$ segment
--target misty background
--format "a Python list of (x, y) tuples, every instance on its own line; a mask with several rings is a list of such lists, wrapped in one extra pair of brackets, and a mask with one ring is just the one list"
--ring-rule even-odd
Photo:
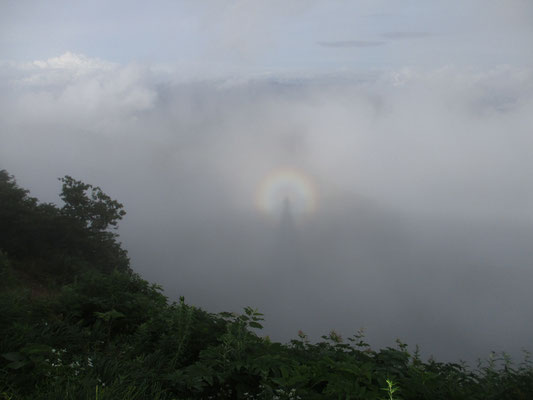
[[(263, 334), (284, 342), (295, 337), (300, 328), (314, 340), (334, 329), (347, 338), (363, 327), (372, 346), (392, 346), (396, 337), (445, 361), (485, 357), (490, 350), (505, 351), (518, 358), (523, 348), (532, 348), (533, 176), (533, 56), (529, 42), (533, 33), (533, 6), (528, 0), (451, 2), (429, 5), (424, 2), (290, 2), (207, 2), (201, 5), (185, 2), (159, 3), (158, 7), (70, 3), (58, 1), (46, 9), (26, 1), (2, 3), (0, 54), (0, 164), (39, 200), (58, 203), (59, 177), (67, 174), (97, 186), (124, 204), (127, 213), (118, 233), (131, 258), (133, 270), (161, 285), (172, 300), (184, 295), (188, 303), (213, 311), (240, 311), (246, 305), (257, 307), (267, 318)], [(303, 216), (280, 203), (279, 212), (267, 214), (253, 202), (265, 177), (282, 166), (298, 170), (315, 184), (317, 209)]]

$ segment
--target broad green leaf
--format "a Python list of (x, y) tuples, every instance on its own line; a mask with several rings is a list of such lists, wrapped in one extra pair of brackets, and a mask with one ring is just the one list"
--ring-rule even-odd
[(7, 365), (8, 368), (16, 370), (21, 368), (28, 364), (28, 362), (26, 361), (16, 361)]
[(21, 361), (25, 360), (25, 357), (20, 353), (16, 352), (12, 352), (10, 353), (6, 353), (2, 354), (2, 357), (7, 360), (12, 362)]
[(30, 355), (37, 354), (47, 353), (51, 352), (52, 349), (53, 348), (47, 345), (35, 343), (31, 343), (31, 344), (26, 345), (21, 351), (26, 354)]

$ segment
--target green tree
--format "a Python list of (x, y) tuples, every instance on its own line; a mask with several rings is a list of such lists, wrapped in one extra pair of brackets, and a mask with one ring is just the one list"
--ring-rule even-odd
[(60, 196), (65, 204), (61, 209), (61, 214), (77, 224), (84, 232), (78, 243), (83, 245), (85, 257), (88, 261), (102, 271), (109, 271), (114, 269), (129, 270), (129, 259), (126, 252), (117, 241), (118, 235), (109, 229), (117, 229), (118, 223), (126, 213), (121, 203), (104, 193), (99, 187), (84, 183), (69, 176), (58, 179), (62, 182), (62, 190)]
[(37, 206), (37, 199), (28, 196), (28, 191), (18, 186), (15, 179), (4, 170), (0, 170), (0, 250), (4, 251), (9, 255), (21, 255), (33, 248), (32, 233), (30, 227), (34, 222)]
[(113, 200), (98, 187), (76, 180), (69, 176), (58, 179), (63, 183), (62, 187), (61, 198), (65, 204), (62, 209), (63, 214), (76, 219), (83, 223), (90, 230), (96, 232), (101, 232), (106, 230), (111, 227), (117, 229), (118, 220), (121, 220), (126, 213), (123, 209), (123, 205), (116, 200)]
[(66, 176), (60, 179), (63, 184), (61, 195), (65, 205), (61, 208), (51, 203), (40, 203), (34, 198), (29, 196), (29, 192), (18, 186), (14, 178), (4, 170), (0, 170), (0, 248), (12, 262), (13, 269), (25, 275), (27, 279), (42, 283), (46, 281), (71, 282), (75, 272), (90, 269), (96, 269), (107, 272), (117, 269), (124, 271), (129, 271), (129, 260), (126, 252), (118, 241), (118, 234), (110, 229), (117, 227), (118, 222), (125, 214), (122, 204), (106, 195), (101, 189)]

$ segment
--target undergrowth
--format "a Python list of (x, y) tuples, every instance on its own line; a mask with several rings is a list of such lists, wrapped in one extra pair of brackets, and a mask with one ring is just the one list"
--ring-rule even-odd
[(98, 189), (67, 177), (63, 179), (63, 196), (66, 206), (61, 209), (49, 204), (39, 204), (4, 171), (0, 171), (0, 316), (0, 400), (131, 400), (214, 399), (301, 400), (326, 399), (397, 400), (533, 400), (533, 366), (528, 352), (520, 363), (515, 363), (505, 354), (492, 354), (486, 361), (471, 369), (460, 363), (447, 363), (420, 359), (418, 347), (412, 353), (402, 341), (394, 347), (371, 349), (361, 331), (345, 340), (334, 330), (313, 344), (302, 331), (288, 343), (276, 343), (261, 335), (263, 316), (258, 310), (247, 306), (241, 314), (229, 313), (212, 314), (186, 303), (184, 298), (170, 303), (157, 285), (150, 284), (129, 269), (129, 260), (110, 230), (123, 215), (121, 204), (109, 198)]

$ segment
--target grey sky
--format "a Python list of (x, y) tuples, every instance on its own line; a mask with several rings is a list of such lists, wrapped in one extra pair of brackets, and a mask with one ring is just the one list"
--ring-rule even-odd
[(336, 41), (322, 42), (318, 42), (317, 44), (324, 47), (333, 47), (337, 48), (352, 47), (370, 47), (383, 45), (386, 43), (382, 41), (368, 41), (354, 40), (349, 41)]
[[(381, 0), (377, 1), (261, 1), (253, 2), (244, 0), (200, 2), (182, 1), (160, 1), (153, 3), (96, 0), (91, 2), (58, 0), (43, 2), (4, 0), (0, 7), (0, 52), (4, 59), (23, 61), (48, 58), (69, 51), (118, 62), (165, 63), (190, 71), (215, 72), (276, 72), (284, 69), (321, 71), (325, 69), (400, 67), (419, 64), (434, 66), (442, 64), (530, 64), (533, 56), (528, 43), (533, 33), (533, 4), (527, 0), (511, 0), (504, 2), (493, 0), (448, 1), (442, 2)], [(416, 42), (415, 49), (404, 43), (396, 43), (397, 49), (370, 49), (368, 54), (323, 54), (313, 45), (318, 42), (334, 42), (355, 40), (374, 41), (391, 32), (439, 34)], [(364, 61), (366, 55), (372, 59)]]
[[(532, 343), (533, 319), (529, 310), (533, 255), (533, 163), (530, 152), (533, 147), (533, 72), (532, 65), (533, 3), (521, 0), (497, 1), (240, 1), (228, 2), (53, 2), (3, 1), (0, 8), (0, 164), (43, 201), (57, 201), (58, 177), (68, 174), (100, 187), (124, 203), (128, 214), (119, 229), (135, 270), (150, 280), (162, 283), (169, 297), (186, 296), (187, 300), (211, 311), (236, 310), (250, 304), (266, 312), (266, 332), (278, 339), (288, 340), (301, 328), (315, 338), (333, 328), (348, 336), (366, 326), (371, 344), (391, 345), (396, 337), (447, 360), (472, 359), (503, 348), (515, 355)], [(316, 184), (318, 201), (317, 210), (306, 218), (296, 218), (288, 241), (283, 238), (280, 216), (261, 213), (253, 199), (266, 175), (283, 165), (295, 168)]]
[(387, 32), (382, 35), (384, 38), (393, 39), (407, 39), (422, 38), (426, 38), (432, 35), (428, 32)]

